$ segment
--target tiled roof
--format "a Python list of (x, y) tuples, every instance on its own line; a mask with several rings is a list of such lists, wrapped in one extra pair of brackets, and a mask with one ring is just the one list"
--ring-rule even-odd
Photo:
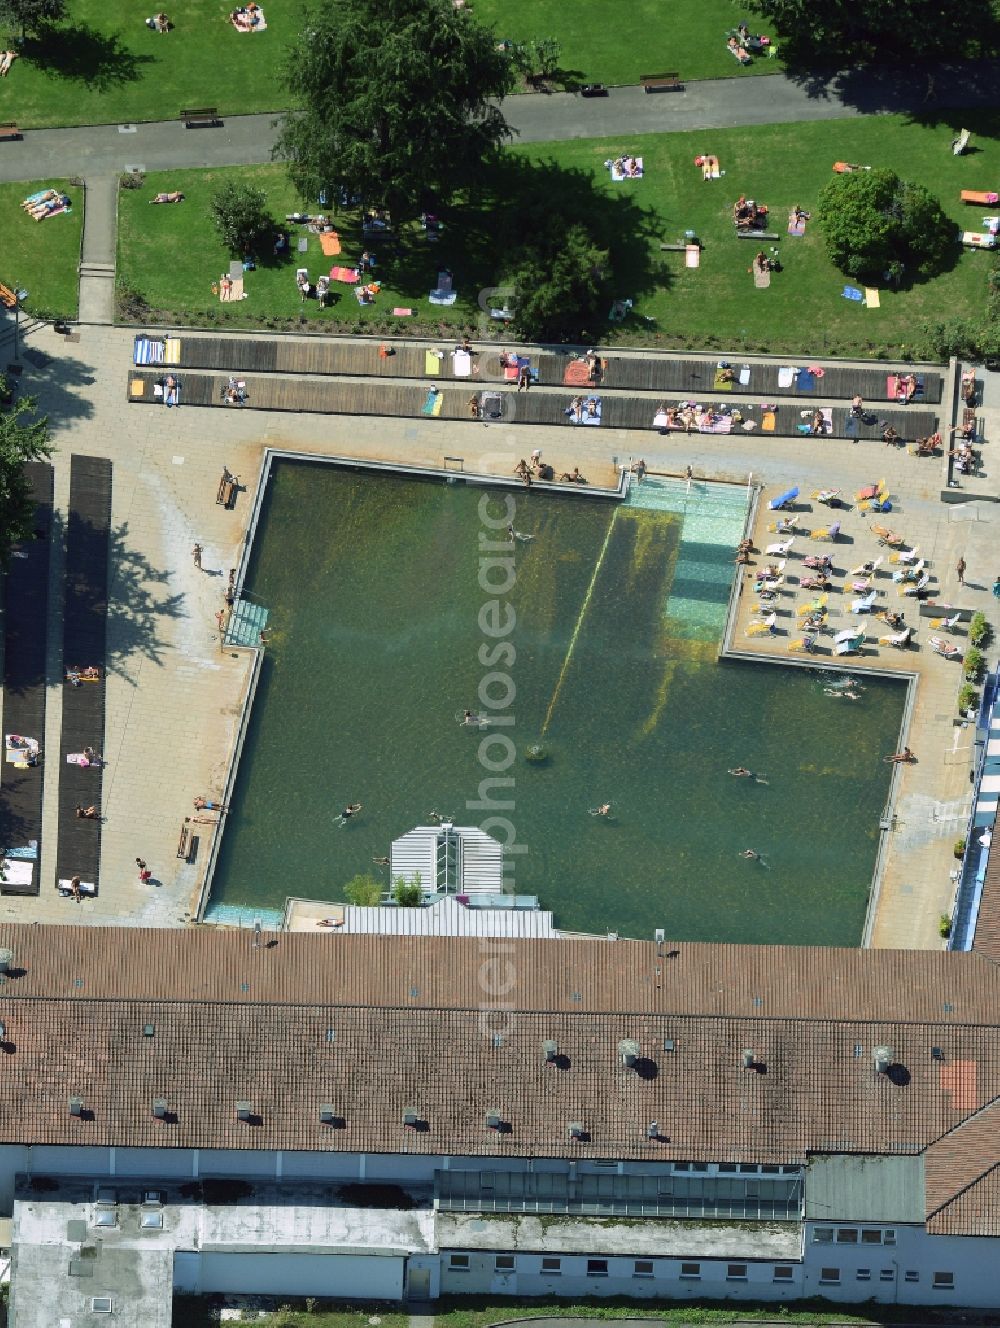
[[(285, 1149), (796, 1162), (812, 1151), (916, 1153), (1000, 1095), (1000, 970), (975, 956), (588, 941), (533, 942), (305, 935), (263, 936), (257, 949), (248, 932), (111, 930), (8, 926), (0, 929), (0, 943), (14, 950), (13, 970), (0, 987), (6, 1073), (0, 1076), (0, 1141)], [(640, 1043), (639, 1072), (621, 1067), (618, 1046), (625, 1037)], [(893, 1047), (891, 1075), (874, 1072), (874, 1046)], [(983, 1170), (997, 1158), (996, 1134), (979, 1139)], [(544, 1065), (541, 1043), (557, 1041), (559, 1065)], [(488, 1131), (484, 1115), (497, 1109), (510, 1130)], [(404, 1129), (403, 1112), (415, 1107), (426, 1128)], [(343, 1121), (331, 1129), (318, 1118), (323, 1102)], [(250, 1102), (253, 1123), (236, 1119), (236, 1100)], [(569, 1122), (581, 1122), (589, 1138), (569, 1141)], [(167, 1122), (152, 1116), (153, 1098), (167, 1101)], [(68, 1097), (83, 1099), (83, 1115), (70, 1115)], [(754, 1051), (756, 1069), (743, 1068), (744, 1048)], [(661, 1138), (649, 1141), (646, 1126), (656, 1120)]]
[[(1000, 1234), (1000, 1186), (995, 1176), (992, 1181), (988, 1178), (1000, 1162), (1000, 1102), (994, 1101), (955, 1127), (928, 1148), (925, 1157), (926, 1204), (929, 1229), (939, 1234)], [(983, 1219), (996, 1230), (983, 1230)], [(967, 1230), (965, 1223), (980, 1222)]]
[(505, 1009), (562, 1011), (567, 1013), (662, 1012), (708, 1016), (996, 1024), (1000, 1007), (1000, 968), (981, 957), (950, 953), (586, 940), (529, 940), (356, 936), (309, 933), (264, 935), (256, 949), (248, 931), (108, 929), (0, 924), (0, 947), (11, 947), (22, 975), (6, 986), (9, 994), (86, 999), (121, 997), (254, 1004), (396, 1006), (406, 1009)]
[(931, 1234), (966, 1236), (1000, 1236), (1000, 1162), (963, 1190), (928, 1221), (927, 1226)]

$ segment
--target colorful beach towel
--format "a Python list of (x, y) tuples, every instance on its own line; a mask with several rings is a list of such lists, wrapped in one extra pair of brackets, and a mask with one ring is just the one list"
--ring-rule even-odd
[(776, 427), (776, 416), (774, 410), (765, 410), (763, 413), (761, 427), (763, 431), (770, 432), (774, 432)]
[(789, 218), (787, 233), (791, 236), (799, 237), (804, 236), (806, 227), (806, 222), (805, 218), (801, 218), (795, 221), (794, 216)]
[(860, 302), (864, 298), (862, 290), (849, 285), (845, 285), (842, 291), (842, 297), (850, 300)]
[(321, 250), (325, 256), (337, 256), (341, 251), (341, 244), (338, 233), (334, 230), (329, 232), (320, 232), (319, 239)]
[(421, 413), (427, 416), (436, 417), (440, 415), (443, 405), (443, 395), (439, 389), (432, 388), (428, 392), (427, 396), (421, 408)]
[(644, 171), (642, 157), (636, 157), (635, 160), (638, 172), (634, 175), (621, 171), (617, 160), (609, 161), (606, 163), (610, 171), (612, 180), (616, 182), (623, 182), (632, 179), (642, 178)]
[(429, 376), (439, 376), (441, 371), (442, 352), (434, 350), (427, 350), (425, 353), (425, 374)]
[(733, 385), (732, 379), (722, 377), (726, 371), (722, 365), (716, 367), (713, 385), (713, 390), (721, 392), (725, 392), (732, 391)]
[(429, 294), (428, 298), (430, 303), (435, 305), (448, 306), (453, 305), (457, 299), (457, 292), (450, 290), (433, 289)]
[(155, 365), (164, 362), (164, 341), (157, 339), (137, 335), (134, 340), (134, 364), (139, 365)]
[(182, 343), (180, 338), (172, 337), (167, 337), (164, 342), (163, 364), (175, 366), (180, 365)]
[(864, 303), (868, 309), (876, 308), (880, 308), (880, 291), (876, 288), (871, 288), (865, 287)]
[(585, 359), (574, 359), (569, 362), (564, 371), (563, 384), (569, 386), (587, 386), (590, 382), (590, 366)]
[(331, 268), (329, 275), (332, 280), (353, 285), (357, 283), (359, 276), (357, 268), (350, 268), (339, 266), (335, 266)]
[(414, 312), (413, 308), (405, 307), (394, 307), (391, 312), (393, 316), (400, 317), (412, 316)]

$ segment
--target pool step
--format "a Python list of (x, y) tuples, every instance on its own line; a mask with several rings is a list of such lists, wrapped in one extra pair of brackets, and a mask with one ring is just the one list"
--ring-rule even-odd
[(270, 612), (262, 605), (239, 598), (234, 605), (226, 627), (225, 644), (246, 647), (257, 647), (260, 643), (260, 633), (266, 626)]

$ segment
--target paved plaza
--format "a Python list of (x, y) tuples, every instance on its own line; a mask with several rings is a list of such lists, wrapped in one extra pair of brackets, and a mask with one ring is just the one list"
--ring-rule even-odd
[[(65, 521), (71, 453), (107, 456), (114, 464), (101, 895), (78, 905), (54, 891), (58, 764), (46, 767), (40, 897), (0, 897), (0, 919), (87, 923), (180, 926), (192, 919), (213, 827), (199, 824), (199, 852), (193, 864), (176, 857), (180, 829), (196, 795), (219, 797), (224, 787), (253, 664), (253, 650), (222, 648), (215, 616), (222, 606), (228, 571), (240, 564), (255, 486), (266, 447), (440, 467), (445, 456), (462, 458), (465, 470), (510, 476), (517, 460), (538, 446), (558, 472), (578, 466), (593, 484), (613, 486), (619, 465), (642, 455), (651, 472), (706, 477), (765, 485), (757, 536), (766, 537), (766, 497), (794, 483), (806, 498), (813, 489), (838, 486), (846, 495), (885, 477), (894, 505), (892, 521), (929, 561), (934, 597), (994, 615), (998, 506), (990, 501), (948, 505), (939, 500), (945, 477), (942, 463), (876, 444), (826, 439), (591, 430), (421, 418), (365, 418), (129, 407), (124, 398), (134, 335), (128, 330), (89, 326), (71, 344), (44, 327), (29, 338), (23, 389), (37, 395), (54, 428), (55, 508)], [(938, 947), (937, 921), (951, 901), (951, 843), (964, 827), (969, 797), (969, 731), (955, 726), (959, 666), (930, 653), (923, 619), (914, 650), (866, 655), (863, 665), (907, 670), (919, 675), (910, 737), (919, 763), (898, 769), (894, 821), (873, 944), (903, 947)], [(48, 677), (61, 680), (62, 549), (56, 540), (51, 571)], [(836, 547), (838, 563), (854, 566), (875, 553), (867, 521), (853, 510), (843, 517), (846, 542)], [(48, 689), (45, 750), (59, 752), (63, 684)], [(242, 480), (234, 511), (216, 503), (223, 466)], [(983, 418), (988, 439), (1000, 430), (1000, 414), (989, 383)], [(993, 495), (986, 447), (985, 475), (968, 483), (970, 494)], [(969, 565), (964, 592), (957, 585), (954, 569), (961, 554)], [(134, 859), (148, 861), (154, 881), (140, 884)], [(737, 623), (733, 647), (754, 646)], [(195, 541), (205, 547), (201, 571), (191, 556)], [(886, 603), (896, 603), (893, 583), (883, 577)], [(786, 659), (782, 637), (764, 643)], [(804, 524), (816, 524), (816, 512), (801, 513)]]

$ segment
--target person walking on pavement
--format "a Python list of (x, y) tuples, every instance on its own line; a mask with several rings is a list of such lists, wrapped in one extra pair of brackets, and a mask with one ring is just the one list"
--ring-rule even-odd
[(151, 879), (152, 874), (145, 861), (138, 856), (135, 861), (139, 871), (138, 878), (140, 882), (145, 883)]
[(994, 597), (1000, 602), (1000, 575), (998, 575), (994, 582), (992, 589)]
[(202, 558), (203, 548), (199, 543), (195, 543), (192, 552), (194, 564), (195, 567), (200, 570), (202, 569)]
[(960, 556), (956, 569), (958, 582), (960, 586), (965, 586), (964, 577), (966, 569), (966, 564), (964, 557)]

